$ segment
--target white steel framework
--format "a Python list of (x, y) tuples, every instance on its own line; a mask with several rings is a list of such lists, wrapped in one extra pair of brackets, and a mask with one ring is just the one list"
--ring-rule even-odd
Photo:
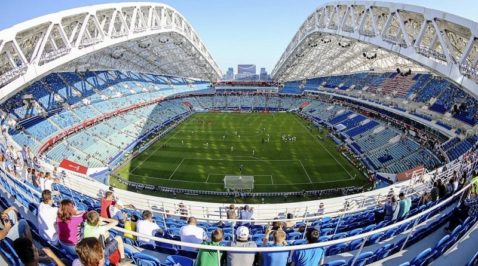
[(464, 18), (440, 11), (412, 5), (370, 1), (371, 2), (347, 1), (329, 3), (319, 7), (304, 22), (282, 55), (272, 72), (273, 78), (278, 81), (298, 80), (320, 76), (365, 71), (395, 71), (398, 67), (403, 71), (414, 71), (430, 70), (459, 84), (473, 96), (478, 98), (478, 23)]
[(65, 71), (107, 69), (119, 69), (178, 76), (214, 81), (220, 78), (221, 71), (192, 27), (180, 13), (165, 4), (147, 3), (121, 3), (97, 5), (73, 9), (47, 15), (18, 24), (0, 32), (0, 101), (4, 101), (8, 97), (31, 82), (53, 71)]

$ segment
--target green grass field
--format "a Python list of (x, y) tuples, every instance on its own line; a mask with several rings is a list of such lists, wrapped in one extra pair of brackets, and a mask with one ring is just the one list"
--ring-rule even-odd
[[(131, 181), (172, 187), (216, 191), (224, 191), (224, 184), (223, 180), (225, 175), (253, 175), (255, 180), (254, 192), (275, 192), (308, 190), (357, 185), (363, 185), (367, 183), (362, 173), (355, 168), (348, 160), (337, 151), (337, 145), (327, 137), (326, 129), (318, 129), (295, 114), (287, 113), (198, 113), (193, 115), (138, 156), (120, 167), (115, 174)], [(295, 137), (296, 141), (283, 141), (283, 136)], [(117, 182), (111, 183), (117, 186), (125, 188)], [(242, 164), (242, 174), (240, 169)]]

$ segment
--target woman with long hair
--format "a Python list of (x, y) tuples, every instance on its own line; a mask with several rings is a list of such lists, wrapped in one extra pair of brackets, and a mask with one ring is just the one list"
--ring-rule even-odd
[(65, 199), (61, 201), (59, 210), (58, 211), (57, 222), (58, 234), (58, 238), (60, 243), (66, 251), (67, 250), (71, 255), (76, 255), (75, 246), (81, 238), (81, 227), (86, 218), (86, 213), (77, 211), (75, 207), (74, 202), (70, 199)]

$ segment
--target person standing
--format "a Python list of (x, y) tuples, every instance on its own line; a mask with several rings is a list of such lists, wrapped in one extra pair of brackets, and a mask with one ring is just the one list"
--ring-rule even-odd
[[(266, 230), (263, 240), (263, 247), (282, 247), (287, 245), (286, 238), (286, 233), (280, 228), (277, 230), (273, 231), (270, 225)], [(282, 251), (278, 252), (262, 252), (262, 266), (286, 266), (288, 259), (289, 255), (289, 251)], [(269, 245), (269, 237), (272, 232), (274, 243)]]
[[(323, 248), (312, 248), (299, 250), (294, 251), (292, 257), (292, 265), (297, 266), (303, 266), (322, 265), (323, 263), (325, 253)], [(306, 233), (307, 244), (317, 243), (319, 240), (319, 231), (316, 229), (312, 229)]]

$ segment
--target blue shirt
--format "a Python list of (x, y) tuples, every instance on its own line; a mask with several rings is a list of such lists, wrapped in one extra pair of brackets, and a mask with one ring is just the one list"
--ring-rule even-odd
[(321, 260), (324, 255), (324, 251), (323, 248), (310, 248), (312, 249), (297, 250), (293, 252), (292, 260), (295, 264), (295, 266), (318, 266)]
[(406, 198), (402, 200), (401, 199), (399, 206), (399, 210), (398, 217), (399, 219), (403, 218), (407, 215), (410, 210), (411, 206), (411, 200), (410, 198)]
[[(262, 266), (285, 266), (287, 263), (289, 255), (289, 251), (283, 251), (279, 252), (264, 252), (262, 255), (263, 260), (262, 261)], [(268, 246), (272, 247), (281, 247), (284, 245), (275, 244), (273, 244)]]

